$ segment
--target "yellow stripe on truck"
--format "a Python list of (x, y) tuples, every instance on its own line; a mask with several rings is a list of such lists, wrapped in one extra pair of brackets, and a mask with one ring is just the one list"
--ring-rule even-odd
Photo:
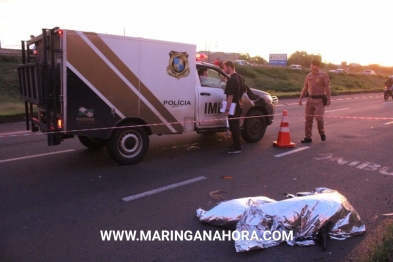
[[(138, 89), (140, 93), (135, 95), (137, 95), (147, 100), (150, 106), (144, 103), (143, 99), (139, 101), (141, 102), (139, 116), (144, 119), (149, 123), (157, 123), (156, 117), (156, 113), (163, 117), (166, 123), (176, 123), (171, 126), (178, 132), (182, 132), (183, 128), (181, 124), (178, 124), (177, 120), (167, 109), (154, 95), (134, 73), (124, 63), (99, 36), (95, 33), (87, 32), (83, 32), (87, 37), (94, 45), (116, 68), (134, 87)], [(152, 112), (151, 107), (152, 107), (158, 112)], [(161, 120), (160, 123), (164, 123)]]
[[(145, 109), (141, 113), (139, 103), (144, 103), (139, 98), (137, 93), (130, 88), (127, 81), (133, 85), (137, 90), (141, 88), (140, 82), (136, 76), (127, 67), (109, 48), (97, 35), (87, 33), (80, 35), (80, 32), (72, 31), (67, 31), (67, 61), (93, 85), (97, 90), (125, 116), (138, 116), (144, 119), (150, 124), (155, 124), (166, 123), (160, 117), (146, 106), (144, 106)], [(152, 126), (153, 134), (167, 133), (180, 132), (184, 129), (180, 124), (173, 126), (162, 124), (164, 125)], [(96, 46), (92, 48), (85, 40), (84, 37), (86, 37)], [(96, 48), (106, 57), (104, 59), (93, 49)], [(173, 116), (168, 122), (176, 122)], [(166, 114), (171, 115), (165, 107)], [(119, 76), (117, 69), (124, 77)], [(108, 62), (104, 60), (110, 60), (112, 67)]]

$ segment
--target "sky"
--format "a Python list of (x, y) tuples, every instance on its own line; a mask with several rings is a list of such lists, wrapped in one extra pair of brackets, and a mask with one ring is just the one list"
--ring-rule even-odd
[(341, 62), (358, 63), (362, 65), (377, 64), (384, 66), (393, 66), (393, 0), (358, 1), (340, 0), (245, 0), (241, 1), (227, 0), (113, 0), (109, 1), (71, 0), (0, 0), (0, 40), (2, 48), (20, 48), (20, 40), (28, 40), (30, 35), (40, 35), (42, 28), (51, 28), (59, 26), (60, 28), (162, 40), (195, 44), (198, 50), (227, 52), (248, 53), (252, 56), (260, 56), (269, 61), (269, 54), (285, 54), (289, 56), (296, 51), (301, 51), (322, 56), (322, 61), (326, 63), (341, 64)]

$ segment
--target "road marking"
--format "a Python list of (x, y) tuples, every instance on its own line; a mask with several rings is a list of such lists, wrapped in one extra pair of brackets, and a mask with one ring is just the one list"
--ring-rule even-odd
[(276, 157), (280, 157), (294, 153), (302, 151), (306, 149), (311, 148), (307, 146), (306, 147), (302, 147), (294, 150), (292, 150), (288, 152), (276, 155), (274, 156)]
[(141, 198), (155, 194), (162, 192), (179, 187), (189, 184), (193, 183), (206, 179), (206, 177), (202, 176), (195, 178), (181, 182), (173, 184), (159, 188), (142, 193), (126, 197), (122, 199), (125, 203), (126, 202)]
[(384, 125), (388, 125), (393, 124), (393, 121), (385, 123), (382, 124)]
[(22, 157), (9, 159), (1, 160), (0, 159), (0, 163), (15, 161), (20, 160), (26, 159), (39, 157), (44, 156), (57, 154), (64, 153), (68, 152), (75, 151), (75, 149), (71, 149), (67, 150), (59, 151), (56, 152), (41, 154), (34, 155)]
[(343, 157), (333, 157), (333, 153), (322, 153), (321, 152), (320, 157), (315, 157), (312, 159), (319, 160), (329, 160), (339, 165), (345, 165), (353, 167), (355, 167), (362, 170), (369, 171), (376, 171), (382, 174), (387, 175), (393, 176), (393, 172), (388, 172), (391, 167), (392, 166), (385, 166), (381, 167), (381, 165), (377, 163), (369, 162), (363, 162), (352, 159), (345, 160)]
[[(29, 131), (15, 131), (11, 132), (6, 132), (0, 133), (0, 138), (5, 137), (14, 137), (22, 135), (29, 135), (33, 132)], [(44, 133), (33, 133), (37, 135), (43, 134)]]
[(298, 103), (285, 103), (281, 104), (274, 105), (277, 106), (285, 106), (294, 105), (298, 105)]
[(343, 109), (329, 110), (324, 112), (332, 112), (336, 111), (347, 110), (351, 108), (341, 108)]

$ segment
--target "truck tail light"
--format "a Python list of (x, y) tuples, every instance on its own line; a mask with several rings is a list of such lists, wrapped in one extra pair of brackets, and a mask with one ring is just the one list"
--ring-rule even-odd
[(63, 120), (59, 118), (57, 121), (57, 124), (58, 128), (62, 129), (63, 127)]

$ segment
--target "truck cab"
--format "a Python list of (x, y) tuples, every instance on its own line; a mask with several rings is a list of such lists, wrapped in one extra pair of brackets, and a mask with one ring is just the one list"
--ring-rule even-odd
[[(196, 96), (197, 102), (195, 130), (199, 133), (225, 131), (225, 117), (220, 111), (222, 101), (227, 99), (224, 93), (226, 85), (226, 79), (230, 77), (223, 72), (221, 68), (209, 63), (201, 62), (196, 62), (196, 68), (197, 72), (196, 77)], [(271, 97), (268, 93), (255, 89), (251, 89), (247, 84), (247, 97), (243, 99), (243, 110), (241, 122), (242, 138), (248, 142), (257, 142), (262, 139), (268, 125), (272, 124), (274, 116), (274, 106), (279, 100), (275, 97)], [(201, 71), (208, 72), (203, 76), (199, 75)]]

